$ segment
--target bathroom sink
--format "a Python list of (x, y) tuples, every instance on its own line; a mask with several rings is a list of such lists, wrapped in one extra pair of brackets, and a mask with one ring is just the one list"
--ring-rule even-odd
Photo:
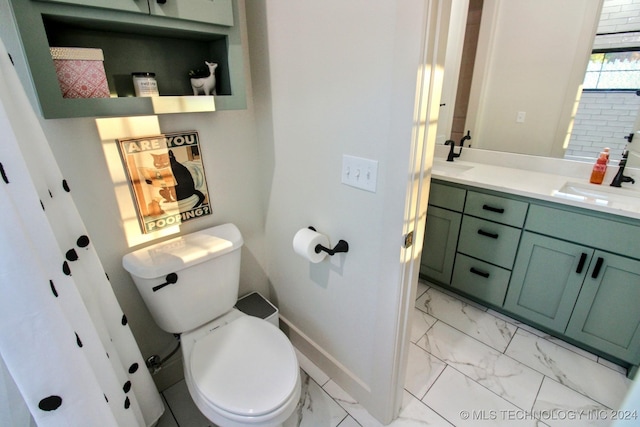
[(461, 174), (473, 168), (473, 166), (466, 165), (439, 159), (435, 159), (433, 165), (433, 172), (440, 175), (451, 176), (456, 176)]
[(636, 207), (640, 205), (640, 191), (628, 188), (621, 188), (611, 187), (605, 184), (601, 185), (575, 182), (566, 182), (559, 190), (555, 190), (552, 194), (554, 197), (558, 197), (576, 201), (584, 202), (602, 206), (606, 206), (614, 208), (622, 209), (630, 207)]

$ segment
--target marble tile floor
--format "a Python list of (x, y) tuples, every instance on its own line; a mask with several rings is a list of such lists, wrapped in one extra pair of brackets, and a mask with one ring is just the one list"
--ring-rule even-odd
[[(420, 281), (412, 321), (412, 331), (402, 408), (399, 418), (389, 425), (395, 427), (436, 426), (608, 426), (612, 423), (613, 410), (618, 408), (631, 384), (623, 368), (470, 301)], [(298, 353), (302, 373), (303, 387), (300, 406), (284, 427), (377, 427), (382, 426), (368, 412), (304, 356)], [(214, 425), (201, 415), (191, 400), (183, 381), (162, 392), (167, 408), (157, 427), (205, 427)], [(628, 420), (629, 426), (640, 425), (640, 418)]]

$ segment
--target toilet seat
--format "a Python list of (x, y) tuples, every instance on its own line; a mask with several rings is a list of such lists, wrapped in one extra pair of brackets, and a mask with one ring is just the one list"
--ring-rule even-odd
[(296, 392), (299, 379), (299, 370), (295, 352), (284, 333), (268, 322), (251, 316), (243, 316), (217, 328), (196, 341), (191, 351), (189, 367), (193, 383), (200, 397), (210, 405), (232, 416), (253, 418), (276, 412), (281, 407), (289, 403), (292, 395)]

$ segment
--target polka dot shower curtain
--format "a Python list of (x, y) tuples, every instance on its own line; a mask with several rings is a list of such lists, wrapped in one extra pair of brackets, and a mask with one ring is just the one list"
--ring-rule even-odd
[[(157, 421), (164, 409), (162, 402), (115, 296), (71, 197), (72, 187), (62, 176), (33, 110), (27, 99), (4, 46), (0, 40), (0, 346), (1, 361), (9, 375), (0, 375), (0, 393), (9, 393), (17, 387), (24, 402), (14, 406), (17, 414), (0, 414), (0, 423), (18, 419), (25, 403), (38, 426), (118, 426), (123, 427), (148, 426)], [(0, 396), (2, 402), (15, 401), (15, 396)]]

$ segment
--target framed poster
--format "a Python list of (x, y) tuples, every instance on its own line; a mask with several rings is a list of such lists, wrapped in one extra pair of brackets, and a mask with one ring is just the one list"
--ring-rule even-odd
[(195, 130), (142, 137), (117, 139), (122, 159), (129, 179), (142, 233), (148, 233), (207, 215), (211, 214), (209, 195), (203, 165), (201, 159), (198, 134)]

